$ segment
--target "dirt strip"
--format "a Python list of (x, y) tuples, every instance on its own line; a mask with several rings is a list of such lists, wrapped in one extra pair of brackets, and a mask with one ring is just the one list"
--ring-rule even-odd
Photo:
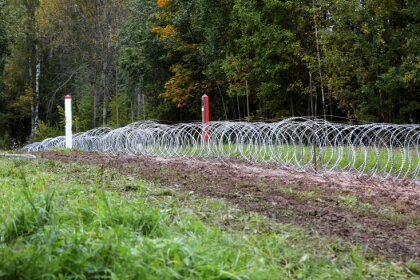
[(43, 158), (68, 162), (78, 162), (86, 164), (96, 164), (118, 169), (122, 173), (135, 175), (146, 180), (159, 183), (179, 189), (192, 191), (207, 196), (227, 199), (248, 211), (255, 211), (274, 218), (282, 223), (289, 223), (309, 228), (321, 234), (340, 237), (346, 240), (363, 245), (373, 251), (384, 254), (394, 259), (420, 261), (420, 188), (419, 181), (367, 179), (350, 173), (340, 172), (321, 175), (308, 172), (299, 172), (268, 164), (260, 164), (234, 160), (219, 162), (201, 159), (150, 157), (136, 156), (120, 156), (112, 157), (94, 153), (80, 152), (68, 153), (46, 152), (36, 154)]

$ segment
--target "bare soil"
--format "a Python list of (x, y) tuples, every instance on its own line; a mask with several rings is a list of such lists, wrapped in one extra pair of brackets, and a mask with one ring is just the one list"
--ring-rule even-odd
[(135, 175), (143, 179), (175, 188), (194, 192), (206, 196), (226, 199), (248, 211), (256, 211), (273, 218), (282, 223), (288, 223), (306, 227), (322, 235), (337, 236), (353, 243), (360, 244), (375, 252), (383, 254), (397, 260), (409, 260), (420, 261), (420, 186), (418, 181), (372, 178), (367, 179), (350, 173), (340, 172), (321, 175), (309, 172), (299, 172), (274, 165), (247, 162), (236, 160), (225, 160), (221, 163), (215, 160), (205, 159), (175, 158), (135, 156), (110, 156), (84, 152), (63, 153), (53, 152), (43, 152), (36, 155), (49, 159), (87, 164), (95, 164), (118, 169), (121, 173)]

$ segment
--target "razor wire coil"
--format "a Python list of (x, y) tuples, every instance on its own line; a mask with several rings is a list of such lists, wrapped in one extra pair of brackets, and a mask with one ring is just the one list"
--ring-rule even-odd
[[(207, 144), (203, 136), (205, 130), (201, 122), (170, 125), (163, 124), (153, 121), (136, 122), (121, 128), (113, 129), (106, 127), (97, 128), (73, 135), (73, 148), (86, 151), (96, 151), (113, 155), (124, 153), (130, 155), (204, 158), (223, 162), (229, 159), (235, 158), (255, 162), (275, 162), (283, 167), (301, 170), (311, 169), (320, 172), (343, 170), (370, 175), (378, 175), (384, 178), (390, 177), (419, 179), (420, 167), (419, 161), (420, 125), (371, 124), (355, 125), (328, 122), (324, 120), (298, 117), (273, 123), (255, 122), (233, 122), (225, 121), (209, 123), (210, 139)], [(21, 149), (28, 152), (46, 151), (59, 147), (65, 148), (65, 136), (60, 136), (27, 145)]]

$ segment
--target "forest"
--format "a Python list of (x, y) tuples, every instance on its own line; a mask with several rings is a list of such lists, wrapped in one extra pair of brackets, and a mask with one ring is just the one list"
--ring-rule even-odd
[(68, 94), (73, 96), (75, 132), (85, 131), (98, 126), (120, 127), (139, 120), (152, 119), (170, 122), (186, 122), (200, 119), (200, 97), (206, 93), (211, 99), (211, 120), (273, 121), (293, 116), (316, 116), (328, 119), (334, 116), (368, 122), (407, 123), (418, 123), (420, 119), (420, 1), (411, 0), (0, 0), (0, 148), (17, 147), (28, 142), (63, 134), (64, 125), (63, 98)]

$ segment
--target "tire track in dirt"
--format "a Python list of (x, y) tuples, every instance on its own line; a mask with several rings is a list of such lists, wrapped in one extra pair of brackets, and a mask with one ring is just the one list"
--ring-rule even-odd
[(178, 189), (192, 191), (209, 197), (224, 198), (238, 205), (248, 211), (256, 211), (273, 218), (282, 223), (289, 223), (310, 228), (321, 234), (340, 237), (351, 242), (361, 244), (376, 252), (384, 254), (395, 259), (420, 261), (420, 187), (417, 182), (405, 180), (385, 180), (365, 179), (349, 173), (340, 172), (323, 175), (299, 172), (268, 164), (257, 164), (234, 160), (221, 164), (208, 160), (177, 158), (120, 156), (113, 157), (85, 152), (62, 153), (54, 152), (39, 153), (44, 158), (69, 162), (75, 161), (85, 164), (94, 164), (117, 169), (122, 173), (136, 175), (143, 179), (174, 187)]

